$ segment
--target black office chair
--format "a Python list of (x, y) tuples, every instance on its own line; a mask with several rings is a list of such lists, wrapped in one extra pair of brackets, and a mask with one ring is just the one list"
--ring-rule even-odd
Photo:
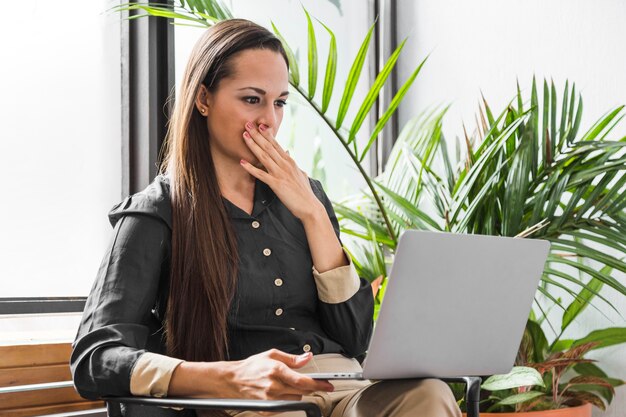
[[(116, 397), (105, 397), (109, 417), (122, 417), (121, 404), (132, 404), (144, 406), (173, 407), (191, 409), (217, 410), (264, 411), (280, 412), (293, 411), (303, 411), (307, 417), (322, 417), (320, 409), (314, 404), (301, 401), (274, 401), (230, 399), (202, 399), (180, 398)], [(460, 377), (458, 378), (440, 378), (446, 382), (459, 382), (465, 384), (465, 399), (467, 407), (467, 417), (479, 417), (479, 400), (481, 377)]]

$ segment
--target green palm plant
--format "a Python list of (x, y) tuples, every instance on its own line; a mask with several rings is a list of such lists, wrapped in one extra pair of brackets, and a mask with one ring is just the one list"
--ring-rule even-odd
[(612, 306), (599, 292), (601, 286), (608, 286), (626, 296), (626, 287), (602, 268), (607, 267), (626, 273), (626, 264), (620, 259), (626, 251), (626, 164), (626, 138), (608, 141), (607, 137), (623, 116), (623, 105), (606, 114), (585, 133), (579, 134), (583, 100), (567, 82), (559, 104), (555, 87), (544, 82), (543, 105), (539, 104), (536, 84), (533, 80), (530, 104), (525, 106), (519, 87), (515, 99), (496, 118), (485, 100), (479, 111), (481, 121), (475, 134), (463, 137), (464, 155), (460, 151), (460, 143), (453, 158), (441, 130), (442, 121), (447, 109), (432, 111), (408, 123), (395, 145), (383, 174), (372, 181), (384, 197), (383, 201), (394, 230), (393, 236), (382, 227), (380, 210), (366, 190), (359, 199), (351, 198), (337, 205), (345, 232), (385, 247), (387, 253), (394, 253), (398, 235), (406, 228), (547, 239), (553, 244), (539, 291), (558, 306), (563, 307), (550, 289), (557, 288), (584, 303), (577, 289), (582, 288)]
[[(330, 114), (329, 106), (333, 97), (337, 96), (335, 82), (337, 71), (338, 50), (335, 34), (329, 27), (318, 21), (328, 36), (328, 54), (326, 61), (322, 89), (318, 90), (319, 61), (317, 36), (314, 23), (309, 13), (305, 10), (308, 37), (307, 56), (307, 82), (305, 86), (301, 81), (299, 65), (293, 50), (273, 22), (272, 29), (283, 44), (287, 53), (290, 68), (289, 81), (291, 86), (311, 107), (340, 143), (362, 176), (381, 215), (386, 232), (392, 239), (396, 240), (396, 233), (377, 190), (362, 163), (371, 148), (410, 88), (426, 60), (425, 58), (410, 75), (392, 99), (389, 106), (378, 121), (364, 144), (358, 145), (357, 136), (362, 130), (363, 125), (380, 95), (381, 90), (395, 67), (406, 40), (401, 43), (391, 55), (374, 81), (365, 97), (361, 103), (353, 103), (354, 94), (362, 73), (376, 22), (369, 28), (353, 61), (343, 89), (336, 114)], [(174, 4), (130, 2), (111, 9), (118, 12), (125, 11), (133, 12), (130, 19), (152, 16), (170, 19), (177, 24), (205, 28), (221, 20), (233, 18), (232, 12), (219, 0), (179, 0)], [(350, 120), (346, 117), (351, 106), (358, 107), (357, 114)]]
[[(538, 368), (541, 372), (534, 390), (515, 378), (528, 378), (527, 369), (515, 369), (504, 391), (490, 381), (485, 387), (495, 391), (490, 398), (493, 409), (518, 411), (566, 406), (586, 401), (602, 407), (612, 399), (613, 387), (623, 382), (608, 377), (589, 360), (581, 358), (587, 351), (626, 342), (626, 328), (614, 327), (598, 330), (579, 340), (565, 339), (563, 334), (588, 306), (596, 308), (594, 301), (600, 300), (620, 314), (602, 294), (603, 287), (607, 286), (626, 296), (626, 286), (613, 276), (614, 271), (626, 272), (623, 256), (626, 251), (626, 138), (614, 140), (607, 139), (623, 116), (623, 105), (610, 111), (583, 133), (579, 132), (583, 103), (574, 86), (566, 83), (560, 103), (554, 85), (544, 82), (541, 101), (533, 78), (530, 102), (526, 104), (518, 84), (516, 97), (495, 117), (484, 98), (479, 110), (478, 128), (472, 135), (467, 134), (451, 149), (442, 132), (442, 124), (447, 108), (431, 110), (407, 123), (393, 149), (383, 174), (372, 180), (381, 194), (396, 236), (410, 228), (441, 231), (548, 239), (551, 243), (551, 251), (545, 267), (539, 292), (550, 305), (563, 310), (560, 328), (547, 321), (547, 310), (536, 296), (534, 304), (543, 319), (529, 321), (516, 364)], [(384, 228), (379, 209), (365, 190), (336, 205), (344, 233), (352, 235), (362, 250), (353, 253), (360, 274), (372, 276), (387, 275), (385, 262), (377, 261), (382, 251), (392, 258), (397, 242)], [(570, 355), (576, 359), (552, 368), (548, 365)], [(550, 344), (539, 323), (552, 330), (555, 336)], [(575, 375), (562, 383), (563, 373), (566, 369)], [(562, 306), (562, 294), (572, 299), (568, 306)]]

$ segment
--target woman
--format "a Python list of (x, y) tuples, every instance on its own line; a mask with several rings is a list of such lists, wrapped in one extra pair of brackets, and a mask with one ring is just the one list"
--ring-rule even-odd
[[(373, 299), (368, 283), (358, 277), (339, 240), (339, 227), (331, 205), (319, 182), (309, 179), (275, 140), (288, 94), (288, 61), (280, 42), (267, 30), (251, 22), (234, 18), (217, 24), (206, 31), (193, 50), (182, 81), (167, 140), (167, 153), (161, 173), (145, 191), (129, 197), (112, 209), (109, 217), (115, 231), (88, 300), (70, 360), (76, 389), (86, 398), (115, 395), (183, 396), (298, 400), (304, 398), (318, 403), (327, 416), (370, 416), (393, 410), (392, 415), (409, 415), (416, 406), (434, 415), (459, 415), (447, 385), (435, 380), (372, 384), (366, 381), (334, 383), (312, 380), (296, 370), (359, 370), (355, 356), (364, 354), (372, 328)], [(174, 409), (149, 412), (176, 416)], [(127, 408), (127, 415), (136, 415), (137, 410)]]

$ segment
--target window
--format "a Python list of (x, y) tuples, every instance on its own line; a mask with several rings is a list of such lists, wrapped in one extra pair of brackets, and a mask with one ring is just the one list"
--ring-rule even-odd
[(121, 195), (120, 42), (120, 21), (118, 15), (103, 13), (108, 6), (103, 2), (89, 2), (79, 7), (62, 7), (56, 3), (34, 2), (25, 5), (21, 13), (29, 19), (8, 19), (0, 29), (0, 36), (3, 40), (3, 63), (0, 70), (3, 85), (1, 149), (5, 179), (0, 215), (3, 220), (3, 230), (0, 236), (0, 285), (2, 297), (18, 297), (87, 295), (111, 234), (111, 229), (106, 214)]

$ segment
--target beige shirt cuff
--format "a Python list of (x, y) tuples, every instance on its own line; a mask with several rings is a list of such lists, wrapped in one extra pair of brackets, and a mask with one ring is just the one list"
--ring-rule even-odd
[(322, 273), (318, 272), (315, 267), (312, 268), (315, 281), (317, 286), (318, 298), (323, 302), (330, 304), (336, 304), (344, 302), (351, 298), (360, 289), (360, 279), (348, 253), (344, 250), (345, 255), (349, 262), (349, 265), (338, 267)]
[(166, 397), (171, 377), (175, 369), (183, 360), (170, 357), (150, 352), (146, 352), (140, 356), (132, 371), (130, 382), (130, 389), (133, 396), (143, 396)]

